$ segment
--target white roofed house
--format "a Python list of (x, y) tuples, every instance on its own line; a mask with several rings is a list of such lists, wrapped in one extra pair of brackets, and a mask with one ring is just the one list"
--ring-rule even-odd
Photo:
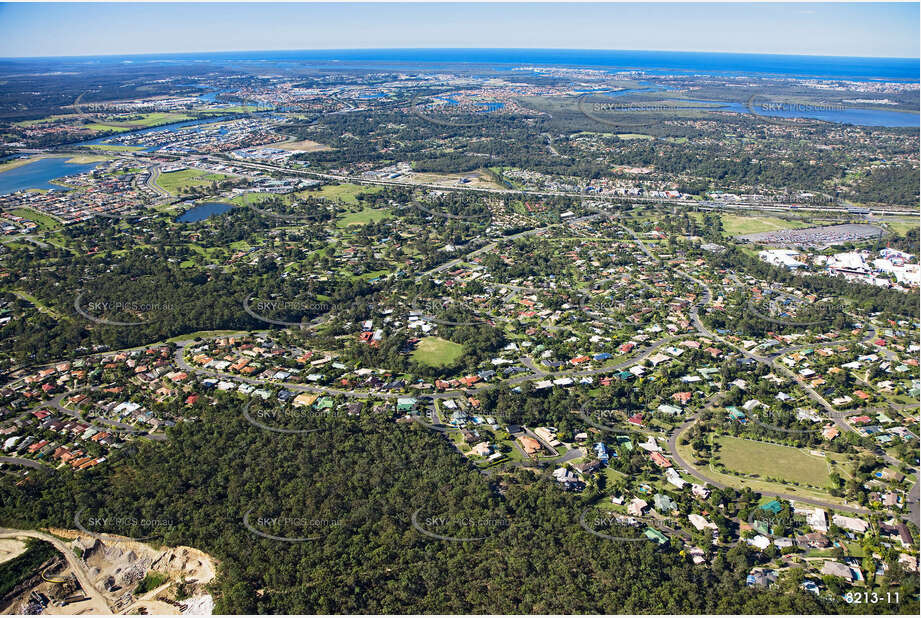
[(794, 514), (805, 518), (806, 522), (810, 529), (820, 533), (825, 533), (828, 529), (828, 525), (826, 513), (823, 509), (816, 507), (800, 506), (794, 505), (793, 510)]
[(679, 489), (683, 489), (683, 488), (687, 483), (684, 479), (683, 480), (673, 467), (666, 470), (666, 478), (669, 483), (673, 485)]
[(824, 575), (830, 575), (842, 578), (851, 583), (855, 579), (852, 569), (846, 565), (838, 562), (830, 561), (826, 561), (823, 566), (821, 572)]
[(697, 497), (703, 499), (709, 498), (711, 491), (702, 485), (696, 484), (692, 484), (692, 494)]
[(869, 526), (867, 522), (861, 519), (838, 514), (834, 514), (832, 518), (832, 522), (839, 527), (853, 532), (861, 534), (865, 533)]
[(648, 507), (648, 503), (646, 501), (639, 498), (633, 498), (629, 504), (627, 510), (628, 514), (633, 516), (638, 517), (642, 516), (645, 510)]
[(717, 526), (699, 514), (694, 513), (687, 515), (690, 522), (698, 531), (702, 531), (706, 529), (710, 529), (714, 531), (718, 530)]

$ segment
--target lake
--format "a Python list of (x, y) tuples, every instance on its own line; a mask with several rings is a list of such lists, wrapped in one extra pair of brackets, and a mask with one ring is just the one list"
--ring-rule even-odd
[(0, 194), (7, 194), (26, 189), (64, 190), (67, 188), (51, 184), (51, 180), (89, 171), (95, 168), (99, 163), (69, 163), (67, 157), (53, 157), (40, 159), (4, 172), (0, 172)]
[[(170, 132), (189, 127), (226, 121), (233, 118), (232, 116), (215, 117), (196, 119), (133, 130), (113, 135), (109, 135), (71, 144), (71, 146), (88, 146), (102, 144), (127, 145), (133, 145), (137, 143), (135, 138), (152, 133), (159, 132)], [(144, 148), (143, 150), (148, 151), (153, 150), (153, 148)]]
[(184, 223), (201, 221), (213, 216), (220, 215), (233, 209), (232, 205), (224, 203), (212, 202), (208, 202), (197, 205), (186, 212), (182, 215), (176, 218), (176, 222)]

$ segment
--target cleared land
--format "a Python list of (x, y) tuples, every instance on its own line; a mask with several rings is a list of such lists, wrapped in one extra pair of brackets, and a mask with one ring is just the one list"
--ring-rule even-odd
[(817, 487), (826, 487), (828, 483), (828, 475), (829, 465), (826, 458), (812, 455), (795, 448), (721, 435), (716, 441), (720, 447), (717, 456), (719, 461), (729, 469), (746, 474), (758, 475), (762, 478), (780, 478), (787, 482), (805, 484)]
[(13, 559), (22, 554), (26, 551), (27, 547), (24, 541), (17, 539), (0, 539), (0, 563), (2, 563)]
[(282, 142), (270, 145), (270, 147), (293, 151), (315, 152), (332, 150), (329, 146), (315, 141), (305, 139), (300, 141), (294, 141)]
[[(495, 182), (489, 171), (485, 169), (464, 173), (436, 174), (438, 173), (414, 173), (407, 175), (400, 179), (411, 183), (456, 186), (464, 186), (472, 188), (482, 188), (501, 189), (505, 188)], [(468, 183), (462, 183), (461, 179), (467, 179)]]
[(451, 365), (462, 356), (464, 350), (464, 346), (438, 337), (425, 337), (417, 345), (411, 356), (413, 360), (421, 364), (436, 367), (442, 367)]

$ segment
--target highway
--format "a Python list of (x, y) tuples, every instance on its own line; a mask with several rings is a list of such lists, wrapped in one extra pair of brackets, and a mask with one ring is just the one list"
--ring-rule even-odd
[[(439, 184), (417, 183), (396, 180), (364, 178), (360, 176), (338, 175), (295, 169), (284, 166), (253, 162), (224, 157), (226, 161), (236, 166), (270, 172), (302, 176), (317, 179), (358, 184), (455, 191), (468, 191), (499, 195), (526, 195), (538, 197), (565, 197), (621, 203), (639, 203), (664, 204), (708, 208), (727, 208), (741, 210), (767, 210), (801, 212), (848, 213), (848, 207), (845, 203), (838, 207), (826, 206), (822, 207), (806, 206), (790, 203), (751, 204), (743, 202), (725, 203), (708, 202), (705, 206), (694, 200), (629, 196), (616, 196), (577, 192), (482, 188)], [(917, 210), (888, 208), (886, 209), (873, 209), (874, 214), (895, 215), (918, 215), (921, 211)]]

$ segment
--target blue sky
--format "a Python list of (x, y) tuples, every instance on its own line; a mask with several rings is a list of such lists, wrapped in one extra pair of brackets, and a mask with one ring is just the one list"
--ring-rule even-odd
[(919, 57), (919, 3), (912, 3), (824, 4), (586, 4), (238, 4), (0, 4), (0, 57), (193, 52), (209, 51), (377, 48), (552, 48), (699, 51), (897, 57)]

